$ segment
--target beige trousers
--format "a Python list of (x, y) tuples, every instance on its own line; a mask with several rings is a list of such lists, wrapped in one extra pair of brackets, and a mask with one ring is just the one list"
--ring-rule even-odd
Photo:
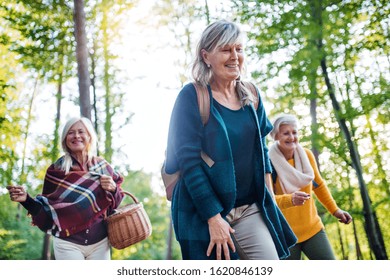
[(235, 208), (233, 208), (227, 216), (227, 220), (231, 226), (235, 231), (233, 237), (237, 253), (242, 260), (277, 260), (279, 259), (275, 245), (267, 227), (263, 219), (258, 206), (255, 203), (251, 205), (246, 205)]
[(53, 240), (54, 255), (56, 260), (111, 260), (110, 247), (108, 238), (103, 239), (103, 240), (91, 245), (81, 245), (77, 244), (58, 238), (54, 237)]

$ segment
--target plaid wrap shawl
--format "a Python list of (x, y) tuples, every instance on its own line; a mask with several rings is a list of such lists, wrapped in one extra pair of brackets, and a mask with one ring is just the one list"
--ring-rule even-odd
[(52, 221), (52, 227), (46, 232), (55, 236), (64, 237), (74, 234), (90, 226), (96, 218), (105, 213), (110, 209), (115, 209), (119, 205), (120, 201), (116, 201), (114, 195), (110, 192), (104, 190), (100, 185), (100, 179), (101, 175), (110, 175), (119, 188), (124, 178), (118, 173), (103, 159), (95, 156), (88, 164), (88, 171), (78, 170), (77, 163), (73, 165), (71, 171), (67, 174), (58, 168), (63, 158), (60, 158), (56, 163), (51, 165), (48, 169), (45, 176), (42, 195), (37, 195), (36, 200), (42, 204), (46, 219), (41, 215), (33, 217), (33, 223), (43, 230), (48, 228), (45, 226), (48, 216)]

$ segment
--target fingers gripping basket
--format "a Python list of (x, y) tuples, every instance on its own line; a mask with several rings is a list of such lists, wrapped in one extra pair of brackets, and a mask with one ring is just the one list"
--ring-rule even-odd
[(122, 249), (128, 247), (145, 239), (151, 235), (152, 231), (152, 227), (148, 216), (144, 209), (143, 205), (139, 202), (135, 196), (128, 192), (124, 191), (122, 192), (129, 196), (133, 199), (134, 203), (130, 204), (117, 208), (113, 214), (109, 215), (106, 219), (108, 230), (108, 237), (112, 247), (118, 249)]

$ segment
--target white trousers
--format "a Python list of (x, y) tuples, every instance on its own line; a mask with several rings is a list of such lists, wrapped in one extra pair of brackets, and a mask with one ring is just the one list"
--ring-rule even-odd
[(242, 260), (279, 260), (278, 254), (271, 235), (263, 219), (258, 206), (255, 203), (250, 205), (245, 205), (235, 208), (233, 208), (227, 216), (227, 220), (231, 226), (235, 231), (233, 237), (237, 253)]
[(111, 260), (110, 247), (108, 237), (99, 242), (91, 245), (81, 245), (77, 244), (55, 237), (54, 236), (53, 241), (54, 254), (56, 260)]

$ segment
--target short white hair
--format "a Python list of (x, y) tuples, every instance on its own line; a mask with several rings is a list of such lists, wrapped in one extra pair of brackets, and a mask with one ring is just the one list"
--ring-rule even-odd
[(270, 131), (270, 135), (275, 141), (275, 137), (277, 133), (278, 133), (281, 125), (291, 125), (295, 127), (297, 129), (299, 129), (299, 122), (296, 116), (289, 114), (281, 114), (276, 117), (273, 122), (273, 128), (271, 132)]

